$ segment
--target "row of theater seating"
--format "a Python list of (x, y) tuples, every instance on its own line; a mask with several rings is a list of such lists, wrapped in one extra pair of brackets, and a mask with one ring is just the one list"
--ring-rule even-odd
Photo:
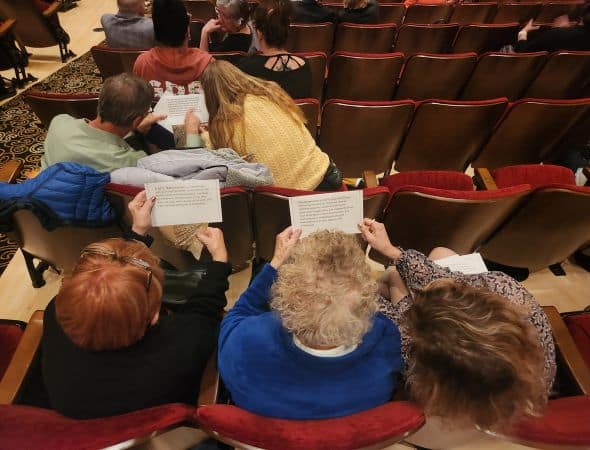
[[(201, 390), (197, 405), (167, 404), (116, 416), (90, 420), (75, 420), (64, 417), (52, 410), (20, 404), (34, 377), (34, 368), (38, 367), (40, 342), (43, 331), (43, 311), (35, 311), (27, 326), (15, 321), (0, 321), (0, 422), (1, 449), (42, 448), (46, 450), (61, 450), (67, 448), (94, 450), (105, 448), (126, 448), (173, 428), (184, 426), (199, 428), (214, 438), (237, 448), (256, 448), (289, 450), (310, 449), (349, 450), (353, 448), (384, 448), (406, 437), (421, 427), (425, 421), (424, 413), (414, 404), (404, 401), (392, 401), (384, 405), (352, 415), (325, 420), (286, 420), (259, 416), (228, 404), (217, 404), (219, 379), (213, 356), (201, 379)], [(524, 419), (504, 430), (503, 434), (487, 432), (497, 438), (514, 441), (536, 448), (559, 450), (586, 449), (590, 444), (590, 434), (587, 424), (590, 419), (590, 362), (588, 333), (590, 318), (588, 314), (572, 314), (561, 317), (554, 306), (545, 306), (544, 310), (549, 320), (560, 357), (560, 384), (566, 380), (572, 389), (571, 396), (551, 399), (542, 417)]]
[[(320, 122), (318, 144), (338, 165), (347, 177), (359, 177), (365, 169), (387, 174), (395, 163), (395, 171), (424, 170), (449, 170), (464, 171), (469, 166), (494, 168), (508, 165), (554, 161), (559, 155), (560, 145), (565, 137), (582, 145), (587, 141), (590, 118), (590, 98), (575, 100), (551, 100), (525, 99), (510, 103), (505, 98), (484, 101), (462, 101), (430, 100), (417, 102), (410, 100), (379, 102), (364, 102), (333, 99), (326, 102), (320, 114), (320, 103), (315, 99), (300, 99), (296, 101), (306, 117), (308, 129), (313, 136), (317, 137)], [(96, 117), (97, 94), (62, 94), (28, 91), (24, 98), (47, 128), (54, 115), (67, 113), (75, 117), (92, 119)]]
[[(561, 51), (551, 54), (544, 52), (513, 54), (490, 52), (478, 56), (474, 53), (449, 55), (439, 54), (415, 54), (389, 53), (371, 54), (344, 52), (337, 52), (328, 57), (323, 52), (304, 52), (295, 54), (306, 59), (310, 67), (312, 78), (310, 96), (320, 101), (333, 98), (353, 100), (376, 101), (395, 99), (408, 99), (419, 100), (432, 98), (454, 100), (479, 100), (506, 97), (511, 101), (523, 97), (560, 99), (586, 97), (590, 92), (590, 52)], [(114, 49), (103, 46), (94, 46), (91, 51), (103, 79), (130, 70), (142, 50), (126, 49)], [(223, 59), (236, 63), (247, 55), (242, 52), (212, 53), (218, 59)]]
[[(379, 2), (379, 9), (380, 23), (411, 24), (454, 23), (462, 24), (481, 23), (502, 23), (517, 22), (522, 23), (532, 19), (542, 23), (551, 23), (554, 18), (571, 13), (584, 2), (582, 1), (542, 2), (536, 1), (528, 1), (524, 2), (508, 2), (499, 4), (495, 2), (428, 4), (417, 4), (406, 7), (403, 3), (389, 2)], [(205, 22), (210, 19), (216, 18), (215, 7), (213, 3), (205, 0), (185, 0), (185, 4), (193, 19)], [(326, 6), (336, 11), (344, 8), (342, 2), (321, 2)], [(254, 8), (257, 2), (254, 0), (250, 2)]]
[[(395, 174), (384, 178), (381, 185), (363, 190), (364, 216), (384, 221), (392, 242), (405, 248), (413, 248), (426, 253), (436, 246), (447, 246), (461, 253), (468, 253), (479, 249), (485, 257), (497, 263), (536, 270), (560, 262), (590, 242), (590, 187), (576, 187), (571, 170), (557, 166), (536, 165), (501, 168), (491, 172), (498, 188), (493, 190), (474, 191), (471, 178), (460, 172), (422, 171)], [(242, 270), (252, 258), (270, 260), (274, 251), (275, 236), (290, 224), (289, 197), (319, 193), (265, 186), (250, 191), (237, 187), (221, 189), (223, 222), (219, 225), (224, 232), (230, 259), (235, 270)], [(130, 186), (109, 184), (106, 191), (114, 207), (125, 212), (119, 224), (97, 228), (87, 228), (82, 225), (64, 226), (48, 232), (34, 213), (26, 209), (14, 212), (13, 220), (15, 229), (9, 235), (23, 251), (34, 286), (42, 286), (42, 271), (48, 267), (69, 271), (78, 259), (81, 249), (92, 242), (120, 235), (121, 229), (130, 224), (130, 217), (125, 206), (142, 189)], [(194, 268), (197, 263), (191, 254), (170, 246), (157, 228), (151, 232), (155, 239), (152, 249), (157, 255), (180, 269)], [(35, 270), (33, 258), (43, 261), (41, 270)], [(383, 261), (380, 255), (370, 254), (376, 261)]]

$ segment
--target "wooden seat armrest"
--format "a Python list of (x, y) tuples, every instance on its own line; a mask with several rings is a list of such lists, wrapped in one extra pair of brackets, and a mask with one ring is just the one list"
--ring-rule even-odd
[(11, 18), (5, 20), (0, 23), (0, 37), (4, 36), (9, 32), (16, 22), (16, 20)]
[(48, 18), (54, 15), (58, 12), (62, 5), (61, 1), (57, 0), (59, 1), (54, 1), (49, 7), (42, 12), (43, 16)]
[(16, 160), (9, 160), (0, 167), (0, 182), (10, 183), (14, 183), (20, 174), (23, 167), (22, 161)]
[(498, 190), (497, 186), (490, 172), (487, 168), (474, 168), (475, 173), (474, 178), (475, 185), (483, 190)]
[(587, 367), (566, 325), (555, 306), (543, 306), (544, 311), (548, 318), (551, 326), (555, 343), (559, 350), (569, 370), (582, 393), (585, 395), (590, 395), (590, 368)]
[(586, 186), (590, 186), (590, 166), (588, 166), (583, 168), (583, 175), (587, 178), (587, 182), (585, 184)]
[(43, 311), (38, 310), (31, 317), (19, 343), (12, 359), (0, 383), (0, 404), (12, 404), (16, 399), (22, 387), (24, 381), (38, 351), (43, 331)]
[(365, 188), (370, 188), (377, 187), (378, 183), (377, 176), (375, 172), (370, 170), (365, 170), (367, 171), (363, 171), (363, 177), (365, 184)]
[(217, 368), (217, 349), (215, 349), (209, 359), (201, 378), (200, 389), (198, 398), (197, 407), (204, 405), (215, 404), (217, 401), (219, 386), (219, 376)]

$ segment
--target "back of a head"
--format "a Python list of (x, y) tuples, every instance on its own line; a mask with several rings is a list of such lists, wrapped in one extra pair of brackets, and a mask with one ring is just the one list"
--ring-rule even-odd
[(287, 40), (289, 29), (291, 12), (293, 8), (290, 0), (264, 0), (254, 9), (253, 17), (254, 27), (263, 35), (264, 39), (269, 46), (277, 48), (282, 48), (285, 44)]
[(360, 9), (365, 8), (368, 4), (368, 0), (343, 0), (343, 6), (347, 9)]
[(544, 374), (544, 354), (535, 329), (522, 312), (499, 295), (444, 278), (433, 282), (417, 295), (413, 306), (407, 314), (408, 331), (412, 340), (408, 374), (408, 384), (411, 395), (425, 410), (426, 414), (439, 416), (444, 419), (458, 423), (470, 422), (483, 428), (494, 428), (526, 415), (539, 415), (547, 402), (547, 390)]
[[(117, 257), (89, 253), (82, 256), (71, 275), (64, 278), (61, 288), (55, 300), (57, 320), (66, 335), (79, 348), (91, 351), (105, 351), (125, 348), (139, 341), (144, 335), (149, 325), (161, 304), (163, 273), (159, 266), (159, 261), (144, 244), (134, 241), (126, 241), (122, 239), (109, 239), (86, 247), (102, 253), (115, 253)], [(134, 258), (149, 264), (150, 271), (118, 259), (121, 258)]]
[(156, 41), (164, 46), (173, 47), (179, 47), (183, 45), (186, 39), (189, 25), (189, 18), (185, 7), (181, 0), (154, 0), (152, 8), (152, 17), (154, 28), (154, 32)]
[(284, 327), (305, 344), (311, 346), (350, 346), (359, 344), (372, 325), (374, 315), (377, 309), (375, 298), (376, 292), (376, 285), (371, 276), (371, 272), (356, 236), (340, 232), (320, 231), (303, 239), (297, 244), (288, 260), (279, 269), (278, 278), (272, 288), (273, 296), (270, 307), (278, 313)]
[(107, 78), (105, 81), (100, 92), (98, 108), (97, 114), (103, 122), (109, 122), (115, 125), (124, 127), (131, 126), (135, 119), (144, 115), (148, 112), (153, 100), (153, 89), (148, 82), (130, 73), (123, 73)]

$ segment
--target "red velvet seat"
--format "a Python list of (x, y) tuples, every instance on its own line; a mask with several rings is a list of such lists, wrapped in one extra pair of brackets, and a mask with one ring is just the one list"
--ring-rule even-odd
[(334, 32), (335, 28), (333, 23), (290, 23), (288, 37), (285, 47), (289, 52), (322, 52), (328, 55), (332, 52), (334, 37)]
[(367, 54), (343, 52), (337, 52), (330, 56), (326, 95), (326, 99), (336, 98), (341, 99), (367, 101), (384, 101), (391, 100), (395, 89), (395, 85), (404, 61), (404, 56), (400, 53)]
[(410, 403), (397, 401), (388, 403), (370, 410), (339, 418), (316, 420), (285, 420), (259, 416), (230, 405), (209, 405), (198, 408), (196, 415), (199, 426), (215, 438), (221, 441), (240, 448), (255, 448), (290, 450), (345, 450), (367, 448), (375, 449), (385, 447), (398, 441), (420, 428), (424, 422), (424, 415), (419, 408)]
[(303, 113), (306, 119), (306, 126), (308, 130), (315, 140), (317, 136), (319, 118), (320, 104), (318, 100), (314, 98), (308, 98), (306, 99), (296, 99), (294, 100)]
[(37, 116), (45, 128), (48, 128), (51, 121), (56, 115), (63, 114), (68, 114), (76, 118), (85, 118), (91, 120), (95, 118), (97, 114), (98, 100), (98, 94), (68, 94), (52, 92), (45, 92), (32, 90), (28, 90), (24, 94), (25, 101)]
[(148, 439), (155, 431), (164, 431), (173, 427), (193, 422), (194, 406), (179, 404), (168, 404), (122, 415), (90, 420), (77, 420), (66, 418), (51, 410), (18, 405), (0, 405), (0, 449), (27, 449), (62, 450), (66, 448), (84, 450), (97, 450), (133, 439)]
[[(242, 188), (237, 187), (221, 188), (221, 202), (223, 222), (215, 225), (222, 229), (230, 260), (234, 272), (243, 269), (252, 257), (253, 253), (252, 245), (253, 241), (252, 216), (251, 216), (249, 192)], [(171, 246), (166, 241), (158, 229), (154, 228), (149, 233), (155, 238), (151, 248), (154, 253), (181, 270), (193, 267), (199, 264), (190, 253)], [(131, 225), (131, 218), (126, 206), (141, 189), (137, 187), (109, 183), (106, 190), (110, 196), (118, 199), (123, 205), (125, 213), (123, 221)]]
[(427, 25), (409, 24), (405, 24), (400, 27), (394, 46), (394, 51), (403, 53), (407, 56), (416, 53), (447, 53), (451, 46), (459, 29), (459, 24), (431, 24)]
[(457, 53), (474, 52), (479, 54), (491, 51), (499, 51), (504, 45), (513, 44), (516, 40), (519, 27), (519, 23), (510, 23), (508, 24), (472, 24), (462, 26), (458, 32), (457, 36), (452, 48), (452, 53)]
[(524, 2), (507, 2), (499, 5), (497, 12), (491, 23), (500, 24), (515, 22), (522, 24), (536, 17), (541, 7), (540, 2), (532, 2), (526, 1)]
[(493, 2), (480, 2), (476, 3), (460, 3), (456, 4), (450, 17), (448, 22), (463, 25), (477, 23), (488, 23), (495, 14), (497, 9), (497, 3)]
[(320, 148), (330, 156), (342, 171), (345, 177), (360, 177), (365, 170), (372, 170), (378, 173), (389, 172), (416, 105), (412, 101), (370, 102), (349, 101), (332, 99), (326, 102), (323, 108), (319, 142)]
[(478, 156), (472, 163), (473, 167), (481, 167), (494, 168), (517, 164), (537, 163), (551, 160), (562, 139), (572, 127), (576, 125), (590, 110), (590, 99), (574, 100), (544, 100), (524, 99), (511, 104), (509, 108)]
[(111, 76), (126, 72), (133, 72), (133, 68), (135, 61), (139, 55), (148, 50), (142, 49), (118, 49), (100, 45), (91, 47), (91, 54), (98, 68), (103, 80)]
[(396, 171), (419, 170), (451, 170), (464, 171), (480, 150), (508, 105), (507, 99), (500, 98), (495, 100), (464, 102), (441, 100), (430, 100), (419, 103), (407, 134), (395, 162)]
[(408, 7), (404, 20), (404, 24), (425, 24), (446, 23), (448, 20), (453, 10), (453, 5), (449, 3), (441, 3), (439, 4), (413, 4)]
[(457, 98), (476, 65), (477, 57), (475, 53), (451, 55), (429, 54), (418, 54), (410, 56), (407, 60), (395, 95), (395, 99), (404, 99), (423, 100), (435, 98), (440, 99), (453, 100)]
[(551, 55), (549, 60), (525, 93), (525, 97), (549, 99), (572, 99), (581, 97), (588, 80), (588, 75), (590, 72), (590, 51), (561, 51)]
[(480, 56), (477, 65), (461, 95), (462, 100), (481, 100), (502, 97), (506, 97), (511, 101), (518, 100), (546, 63), (548, 52), (526, 53), (500, 53), (490, 52)]
[[(390, 189), (392, 197), (385, 211), (383, 221), (392, 243), (407, 249), (415, 249), (427, 254), (436, 246), (445, 246), (454, 250), (461, 254), (473, 252), (511, 215), (530, 191), (530, 187), (525, 185), (494, 191), (474, 191), (470, 178), (462, 172), (421, 171), (396, 174), (384, 178), (381, 184)], [(370, 251), (370, 257), (385, 264), (386, 258), (374, 251)]]
[[(321, 192), (280, 188), (272, 186), (264, 186), (255, 188), (253, 197), (256, 246), (256, 256), (265, 260), (270, 261), (273, 255), (276, 235), (291, 225), (289, 207), (289, 197), (305, 195), (321, 195)], [(379, 218), (389, 197), (389, 191), (382, 187), (363, 189), (363, 201), (364, 217), (373, 218)]]
[(561, 262), (590, 240), (590, 188), (575, 186), (572, 182), (572, 174), (562, 167), (547, 165), (529, 166), (520, 166), (503, 168), (491, 171), (492, 177), (499, 180), (500, 186), (515, 185), (532, 182), (535, 189), (521, 206), (483, 246), (480, 251), (485, 258), (504, 265), (538, 270)]
[(334, 45), (334, 52), (341, 51), (361, 53), (387, 53), (391, 52), (397, 26), (393, 23), (388, 24), (384, 23), (380, 24), (364, 24), (340, 23), (336, 29)]

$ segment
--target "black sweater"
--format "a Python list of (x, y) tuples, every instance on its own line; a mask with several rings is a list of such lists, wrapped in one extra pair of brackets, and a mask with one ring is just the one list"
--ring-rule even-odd
[(571, 50), (575, 51), (590, 50), (590, 28), (582, 26), (576, 26), (567, 28), (553, 28), (545, 30), (540, 30), (532, 35), (526, 40), (518, 41), (515, 47), (516, 52), (526, 52), (547, 51), (551, 52), (561, 50)]
[(228, 287), (227, 279), (232, 267), (227, 263), (211, 262), (195, 293), (180, 310), (171, 315), (161, 316), (157, 325), (151, 327), (140, 341), (130, 347), (115, 351), (92, 352), (83, 350), (75, 346), (64, 333), (56, 319), (55, 300), (50, 301), (44, 315), (44, 330), (42, 340), (42, 372), (51, 407), (66, 416), (83, 419), (108, 416), (172, 402), (195, 404), (198, 396), (201, 375), (217, 343), (218, 330), (223, 309), (226, 304), (225, 292)]

